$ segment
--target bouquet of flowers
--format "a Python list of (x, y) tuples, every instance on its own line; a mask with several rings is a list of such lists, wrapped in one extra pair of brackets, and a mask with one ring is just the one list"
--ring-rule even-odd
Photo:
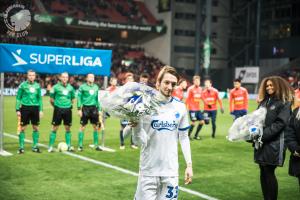
[(128, 120), (132, 122), (138, 122), (141, 117), (147, 115), (151, 115), (157, 113), (160, 101), (158, 99), (158, 91), (146, 85), (134, 82), (130, 82), (119, 88), (111, 94), (103, 98), (102, 102), (102, 106), (105, 111), (114, 116), (119, 118)]
[(229, 133), (227, 137), (228, 141), (238, 141), (245, 140), (243, 141), (252, 140), (254, 143), (257, 150), (260, 146), (261, 148), (262, 143), (261, 139), (263, 134), (263, 128), (267, 111), (268, 110), (264, 107), (260, 107), (260, 108), (251, 113), (236, 119), (230, 128), (228, 132)]

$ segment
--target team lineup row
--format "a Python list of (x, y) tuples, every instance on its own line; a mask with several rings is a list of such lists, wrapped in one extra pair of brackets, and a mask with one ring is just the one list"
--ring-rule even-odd
[[(219, 103), (222, 114), (224, 111), (221, 100), (219, 97), (218, 90), (212, 87), (211, 80), (205, 80), (205, 89), (200, 88), (200, 76), (193, 76), (193, 85), (188, 88), (187, 93), (186, 104), (190, 114), (191, 126), (189, 130), (189, 136), (191, 135), (196, 121), (200, 121), (195, 134), (194, 139), (200, 139), (199, 133), (203, 125), (209, 123), (209, 118), (211, 118), (212, 126), (212, 137), (215, 137), (216, 128), (217, 102)], [(24, 132), (30, 121), (33, 126), (33, 146), (32, 150), (35, 152), (41, 152), (37, 146), (38, 136), (38, 128), (39, 118), (43, 113), (42, 97), (40, 95), (40, 88), (39, 84), (35, 82), (35, 71), (28, 71), (27, 78), (28, 80), (22, 83), (18, 89), (16, 106), (17, 114), (20, 119), (20, 128), (19, 132), (20, 138), (20, 146), (19, 153), (24, 152)], [(66, 132), (66, 140), (69, 150), (75, 150), (71, 145), (70, 127), (72, 120), (72, 113), (71, 109), (75, 96), (75, 92), (72, 86), (68, 82), (68, 74), (63, 72), (60, 76), (60, 82), (53, 87), (50, 93), (50, 103), (54, 106), (54, 110), (52, 122), (53, 126), (50, 135), (49, 152), (52, 152), (57, 130), (63, 120)], [(78, 91), (77, 102), (78, 113), (81, 119), (80, 121), (81, 125), (78, 135), (78, 150), (83, 151), (83, 140), (85, 127), (89, 119), (93, 126), (94, 144), (97, 150), (101, 150), (98, 146), (98, 132), (100, 123), (99, 119), (100, 107), (98, 100), (98, 94), (99, 88), (94, 82), (94, 74), (88, 74), (86, 78), (86, 83), (81, 86)], [(246, 89), (241, 86), (240, 80), (236, 79), (234, 82), (234, 88), (230, 93), (230, 111), (236, 118), (242, 116), (247, 113), (248, 105), (248, 93)], [(171, 95), (183, 101), (183, 94), (187, 84), (186, 80), (181, 79)], [(120, 149), (125, 149), (123, 131), (128, 122), (127, 120), (121, 120), (120, 141)], [(117, 87), (117, 79), (113, 78), (110, 81), (111, 86), (106, 89), (112, 93)], [(147, 84), (149, 77), (146, 73), (140, 76), (140, 83)], [(133, 76), (129, 73), (124, 83), (133, 81)], [(200, 102), (203, 100), (204, 106), (204, 112), (201, 112)], [(137, 148), (137, 147), (131, 139), (131, 148)]]
[[(201, 88), (200, 83), (201, 81), (200, 76), (193, 76), (193, 85), (187, 89), (187, 96), (185, 102), (189, 111), (191, 123), (191, 128), (189, 129), (189, 133), (190, 139), (195, 139), (200, 140), (199, 134), (201, 130), (203, 125), (209, 123), (209, 119), (211, 119), (212, 129), (212, 138), (215, 138), (216, 130), (217, 104), (218, 102), (220, 109), (221, 113), (225, 113), (224, 112), (222, 101), (219, 97), (219, 93), (217, 89), (212, 86), (212, 82), (209, 78), (204, 81), (204, 89)], [(248, 106), (248, 93), (247, 89), (241, 86), (241, 80), (235, 78), (234, 83), (234, 88), (230, 92), (229, 96), (230, 112), (234, 117), (235, 119), (244, 115), (247, 114)], [(186, 87), (186, 80), (179, 80), (179, 86), (174, 90), (173, 95), (182, 100), (183, 98), (183, 92)], [(192, 138), (191, 134), (197, 121), (199, 121), (194, 137)], [(201, 101), (204, 104), (201, 107)]]
[[(16, 111), (20, 122), (19, 133), (19, 153), (24, 153), (24, 143), (26, 126), (31, 122), (33, 129), (33, 141), (32, 152), (40, 152), (38, 145), (39, 134), (38, 129), (40, 118), (43, 114), (43, 108), (40, 85), (35, 82), (36, 72), (29, 70), (27, 74), (27, 81), (23, 82), (19, 87), (16, 98)], [(74, 148), (71, 144), (71, 135), (70, 128), (72, 124), (72, 107), (75, 97), (75, 90), (68, 82), (69, 77), (68, 73), (62, 73), (60, 76), (60, 82), (53, 86), (50, 92), (50, 102), (54, 109), (52, 121), (52, 127), (49, 140), (49, 152), (53, 152), (53, 146), (55, 142), (57, 130), (63, 121), (65, 129), (65, 135), (66, 143), (68, 146), (68, 151), (74, 151)], [(80, 116), (80, 129), (78, 135), (79, 140), (78, 143), (78, 150), (83, 151), (83, 142), (84, 130), (89, 120), (93, 126), (94, 145), (96, 150), (101, 150), (98, 144), (98, 131), (101, 125), (99, 120), (100, 106), (98, 99), (98, 94), (99, 88), (94, 82), (94, 74), (88, 74), (86, 78), (86, 83), (82, 84), (78, 91), (77, 98), (78, 115)]]

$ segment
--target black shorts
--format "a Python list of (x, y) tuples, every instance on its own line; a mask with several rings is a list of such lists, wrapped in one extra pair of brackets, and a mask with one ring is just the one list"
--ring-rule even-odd
[(64, 121), (64, 125), (71, 126), (72, 122), (72, 109), (70, 108), (64, 108), (54, 107), (54, 109), (52, 121), (52, 125), (57, 126), (61, 124), (62, 120)]
[(21, 114), (21, 126), (23, 126), (27, 125), (31, 122), (32, 125), (39, 125), (40, 121), (39, 114), (39, 106), (28, 106), (22, 105), (20, 110)]
[(101, 124), (99, 122), (99, 114), (98, 110), (96, 106), (83, 106), (82, 109), (82, 116), (80, 120), (80, 124), (84, 126), (88, 123), (88, 120), (90, 120), (90, 123), (93, 124), (97, 125)]

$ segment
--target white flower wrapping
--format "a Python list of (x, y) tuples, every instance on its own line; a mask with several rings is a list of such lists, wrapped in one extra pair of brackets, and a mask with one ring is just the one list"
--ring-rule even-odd
[(253, 140), (255, 143), (255, 147), (257, 148), (262, 144), (261, 139), (261, 138), (263, 134), (263, 128), (266, 116), (267, 110), (265, 107), (262, 107), (249, 114), (243, 116), (235, 120), (229, 130), (227, 138), (230, 141), (232, 141)]
[(158, 95), (158, 91), (146, 85), (134, 82), (129, 82), (107, 96), (102, 99), (102, 108), (111, 115), (119, 118), (128, 120), (132, 122), (138, 122), (141, 117), (147, 115), (151, 115), (156, 113), (159, 106), (159, 102), (157, 97)]

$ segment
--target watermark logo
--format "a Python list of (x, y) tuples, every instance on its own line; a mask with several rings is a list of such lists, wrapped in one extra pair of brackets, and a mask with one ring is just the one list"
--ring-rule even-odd
[(28, 36), (28, 31), (27, 31), (31, 24), (31, 14), (29, 10), (25, 8), (25, 6), (21, 4), (13, 4), (6, 9), (4, 13), (4, 22), (8, 29), (7, 34), (12, 37), (17, 37), (17, 38), (26, 36), (27, 34)]

